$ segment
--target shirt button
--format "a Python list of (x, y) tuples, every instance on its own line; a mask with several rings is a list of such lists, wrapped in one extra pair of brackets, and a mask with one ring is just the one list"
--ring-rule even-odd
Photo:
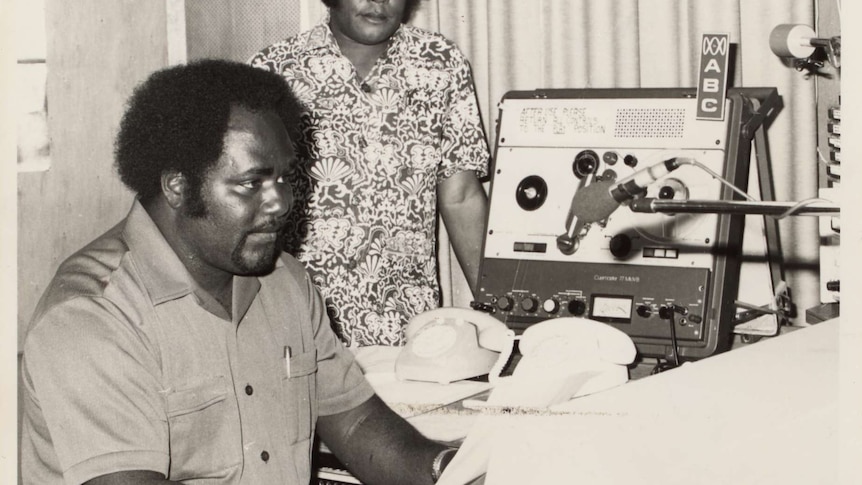
[(254, 393), (253, 388), (250, 384), (245, 387), (245, 391), (247, 395), (251, 396)]
[(268, 452), (266, 451), (262, 451), (260, 456), (261, 458), (264, 462), (268, 462), (268, 461), (270, 457)]

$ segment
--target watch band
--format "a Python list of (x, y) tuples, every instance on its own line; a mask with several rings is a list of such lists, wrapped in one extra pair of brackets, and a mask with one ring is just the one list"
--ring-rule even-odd
[(442, 450), (437, 454), (432, 463), (431, 475), (433, 482), (437, 482), (442, 474), (443, 470), (442, 464), (444, 459), (448, 454), (453, 453), (457, 453), (458, 449), (456, 448), (447, 448)]

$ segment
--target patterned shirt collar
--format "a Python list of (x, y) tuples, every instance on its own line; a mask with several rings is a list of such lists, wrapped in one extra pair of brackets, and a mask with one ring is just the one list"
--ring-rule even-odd
[[(306, 42), (302, 50), (306, 52), (317, 50), (324, 50), (329, 49), (336, 53), (341, 53), (334, 35), (329, 26), (329, 15), (328, 10), (324, 17), (320, 23), (309, 30), (308, 37)], [(403, 22), (391, 37), (392, 45), (397, 44), (399, 40), (403, 37), (405, 28)]]

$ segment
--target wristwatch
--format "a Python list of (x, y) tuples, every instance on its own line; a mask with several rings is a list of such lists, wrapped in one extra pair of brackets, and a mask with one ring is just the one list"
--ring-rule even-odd
[(459, 450), (456, 448), (450, 448), (452, 447), (444, 449), (438, 453), (432, 463), (431, 475), (434, 483), (436, 483), (439, 479), (442, 474), (444, 468), (443, 465), (444, 459), (451, 454), (454, 455)]

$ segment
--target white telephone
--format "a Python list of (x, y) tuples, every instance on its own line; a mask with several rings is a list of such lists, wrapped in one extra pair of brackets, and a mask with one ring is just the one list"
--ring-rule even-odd
[(546, 408), (578, 396), (594, 393), (628, 382), (628, 365), (634, 361), (636, 349), (630, 337), (623, 332), (606, 324), (585, 318), (564, 317), (547, 320), (528, 327), (520, 338), (519, 349), (522, 356), (511, 376), (500, 379), (487, 401), (487, 405)]
[[(467, 308), (445, 307), (425, 312), (412, 318), (405, 330), (406, 344), (400, 352), (395, 363), (395, 375), (400, 380), (413, 380), (433, 382), (444, 384), (492, 373), (496, 364), (504, 365), (513, 346), (514, 332), (504, 324), (488, 314)], [(500, 359), (502, 351), (505, 357)]]
[(442, 485), (472, 483), (487, 470), (491, 452), (499, 441), (498, 429), (508, 424), (500, 420), (517, 407), (529, 411), (542, 410), (569, 400), (573, 397), (596, 392), (625, 383), (628, 379), (627, 365), (634, 361), (636, 349), (631, 339), (623, 332), (603, 323), (582, 318), (562, 317), (544, 321), (528, 327), (519, 338), (522, 356), (510, 377), (488, 377), (494, 387), (487, 400), (463, 400), (464, 407), (490, 410), (502, 408), (508, 411), (503, 415), (493, 412), (480, 416), (473, 425), (458, 452), (446, 468), (438, 483)]

